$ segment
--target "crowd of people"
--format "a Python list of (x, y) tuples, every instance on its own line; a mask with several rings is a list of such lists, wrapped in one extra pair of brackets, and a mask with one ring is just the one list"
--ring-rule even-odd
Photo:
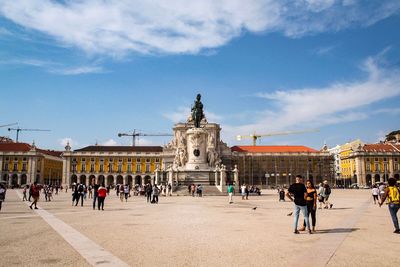
[[(295, 184), (290, 185), (286, 193), (284, 188), (278, 189), (279, 201), (286, 201), (285, 197), (294, 202), (294, 211), (288, 214), (288, 216), (294, 215), (293, 233), (297, 234), (301, 231), (307, 230), (311, 234), (315, 232), (316, 224), (316, 209), (332, 209), (333, 205), (330, 198), (332, 192), (331, 187), (326, 180), (315, 187), (311, 180), (307, 180), (304, 184), (302, 175), (297, 175)], [(92, 205), (93, 209), (104, 210), (105, 199), (109, 195), (111, 190), (114, 189), (121, 202), (128, 202), (128, 199), (133, 196), (145, 196), (147, 203), (156, 204), (159, 202), (159, 195), (172, 196), (172, 188), (171, 184), (159, 186), (155, 184), (136, 185), (132, 187), (128, 184), (119, 184), (115, 186), (105, 186), (104, 183), (97, 183), (93, 180), (90, 185), (75, 183), (71, 186), (72, 194), (72, 206), (82, 206), (87, 199), (92, 199)], [(389, 177), (387, 185), (383, 183), (373, 186), (372, 191), (373, 203), (382, 206), (386, 199), (389, 208), (389, 212), (395, 229), (394, 233), (400, 233), (398, 218), (397, 213), (400, 208), (400, 191), (398, 187), (396, 179)], [(43, 192), (46, 202), (52, 200), (54, 196), (64, 189), (62, 186), (49, 184), (44, 186), (34, 182), (33, 184), (24, 186), (22, 190), (23, 196), (22, 200), (31, 202), (30, 209), (38, 209), (37, 204), (40, 197), (40, 193)], [(257, 187), (244, 184), (240, 186), (239, 191), (243, 200), (248, 200), (250, 193), (261, 194), (261, 190)], [(190, 184), (188, 187), (188, 195), (202, 197), (203, 193), (203, 185)], [(233, 204), (233, 196), (236, 190), (231, 182), (227, 187), (228, 199), (229, 204)], [(7, 189), (4, 184), (0, 183), (0, 211), (5, 198)], [(302, 213), (304, 218), (302, 227), (298, 228), (299, 214)], [(64, 192), (69, 192), (67, 187)]]

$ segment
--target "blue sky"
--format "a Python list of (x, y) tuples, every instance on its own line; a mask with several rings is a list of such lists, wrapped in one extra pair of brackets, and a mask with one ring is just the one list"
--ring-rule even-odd
[[(0, 125), (17, 122), (21, 128), (51, 129), (51, 132), (22, 132), (19, 140), (52, 149), (62, 149), (68, 139), (75, 148), (97, 143), (130, 145), (130, 138), (117, 138), (117, 133), (138, 129), (148, 133), (171, 132), (174, 123), (185, 120), (196, 94), (201, 92), (208, 121), (220, 123), (223, 130), (222, 137), (229, 145), (249, 145), (251, 140), (235, 141), (235, 135), (319, 128), (320, 132), (264, 138), (258, 144), (306, 145), (318, 149), (326, 142), (330, 147), (359, 137), (366, 142), (376, 142), (388, 132), (400, 128), (400, 1), (361, 1), (353, 0), (257, 1), (204, 1), (189, 3), (185, 1), (49, 1), (2, 0), (0, 6)], [(139, 140), (142, 145), (161, 145), (168, 142), (169, 137), (146, 137)], [(0, 134), (15, 138), (15, 133), (0, 127)]]

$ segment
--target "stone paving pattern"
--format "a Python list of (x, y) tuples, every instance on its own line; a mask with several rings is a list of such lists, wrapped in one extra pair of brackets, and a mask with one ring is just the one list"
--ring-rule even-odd
[[(335, 266), (394, 266), (400, 264), (399, 246), (400, 242), (400, 235), (393, 234), (393, 227), (387, 207), (373, 204), (370, 190), (334, 190), (331, 199), (334, 205), (332, 210), (317, 210), (317, 231), (313, 236), (303, 231), (299, 236), (292, 233), (293, 216), (286, 216), (293, 208), (293, 202), (278, 202), (277, 191), (265, 190), (263, 196), (251, 196), (246, 202), (238, 195), (234, 197), (234, 203), (230, 205), (226, 196), (206, 196), (202, 198), (184, 196), (160, 197), (159, 204), (147, 204), (145, 197), (130, 197), (127, 203), (121, 203), (113, 190), (105, 202), (105, 211), (92, 210), (91, 200), (86, 201), (83, 207), (71, 205), (71, 193), (61, 193), (50, 202), (45, 202), (42, 195), (39, 206), (69, 225), (123, 261), (132, 266)], [(14, 190), (8, 190), (6, 200), (0, 213), (0, 249), (2, 256), (1, 266), (91, 266), (88, 262), (38, 215), (23, 202)]]

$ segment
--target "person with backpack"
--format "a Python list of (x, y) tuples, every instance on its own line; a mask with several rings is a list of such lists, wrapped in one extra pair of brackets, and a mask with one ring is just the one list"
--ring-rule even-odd
[(100, 206), (103, 211), (104, 211), (104, 203), (107, 193), (107, 188), (106, 190), (105, 185), (103, 182), (99, 187), (97, 191), (98, 195), (98, 210), (100, 210)]
[(79, 199), (81, 199), (81, 206), (83, 206), (84, 190), (84, 185), (82, 184), (80, 184), (76, 186), (75, 195), (75, 199), (76, 201), (75, 206), (77, 206), (79, 202)]
[(331, 187), (329, 185), (327, 180), (325, 180), (324, 183), (323, 188), (324, 188), (322, 196), (323, 196), (325, 204), (325, 207), (323, 208), (328, 209), (328, 208), (332, 209), (333, 204), (331, 203), (330, 203), (329, 199), (331, 192)]
[(379, 206), (381, 207), (386, 199), (387, 197), (388, 201), (388, 204), (389, 212), (391, 216), (395, 229), (394, 233), (399, 234), (400, 234), (399, 222), (398, 220), (397, 213), (400, 208), (400, 191), (397, 185), (396, 186), (397, 181), (393, 178), (389, 178), (388, 181), (388, 187), (385, 188), (385, 191), (380, 202), (379, 201)]

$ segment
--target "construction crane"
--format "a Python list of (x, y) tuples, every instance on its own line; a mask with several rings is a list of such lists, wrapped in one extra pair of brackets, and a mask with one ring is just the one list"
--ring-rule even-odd
[(12, 124), (0, 125), (0, 129), (2, 127), (13, 126), (19, 124), (17, 123), (10, 123)]
[(312, 132), (319, 132), (319, 129), (309, 129), (311, 130), (293, 131), (274, 132), (273, 133), (259, 134), (254, 133), (250, 135), (238, 135), (236, 138), (239, 142), (240, 140), (249, 138), (253, 140), (253, 146), (256, 146), (256, 143), (259, 138), (273, 136), (278, 136), (294, 134), (298, 134)]
[(24, 131), (50, 131), (52, 130), (38, 129), (26, 129), (18, 127), (16, 128), (8, 128), (8, 131), (16, 131), (16, 141), (18, 144), (19, 132)]
[(136, 137), (143, 136), (173, 136), (172, 134), (160, 133), (150, 134), (139, 132), (137, 132), (137, 129), (134, 129), (133, 132), (129, 133), (118, 133), (118, 137), (129, 136), (133, 137), (132, 138), (132, 146), (135, 146), (136, 142)]

